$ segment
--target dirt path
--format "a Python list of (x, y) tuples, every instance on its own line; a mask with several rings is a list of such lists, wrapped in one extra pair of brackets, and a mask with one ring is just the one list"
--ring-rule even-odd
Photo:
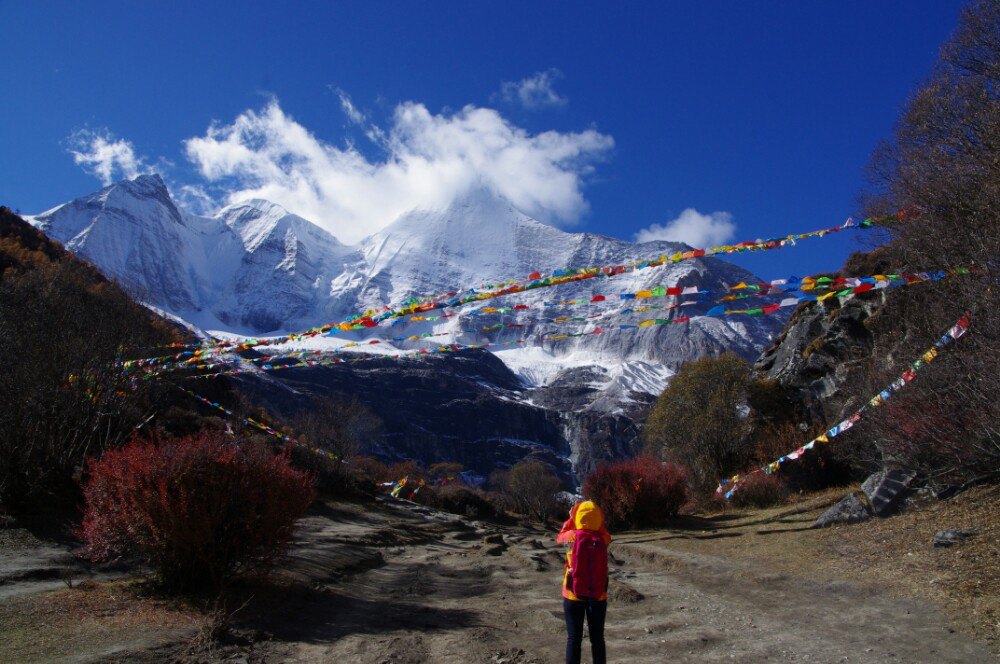
[[(303, 538), (312, 544), (293, 559), (289, 570), (314, 568), (317, 550), (329, 550), (322, 542), (340, 541), (340, 554), (357, 572), (339, 581), (317, 580), (324, 593), (303, 604), (291, 600), (286, 609), (295, 616), (276, 625), (263, 615), (245, 617), (247, 624), (272, 625), (269, 659), (298, 662), (340, 661), (365, 663), (470, 662), (560, 662), (563, 654), (564, 627), (558, 590), (563, 549), (541, 533), (473, 524), (408, 505), (396, 505), (384, 514), (366, 516), (343, 527), (316, 519), (307, 523)], [(946, 662), (981, 662), (993, 658), (984, 647), (950, 631), (938, 612), (917, 602), (891, 599), (846, 583), (825, 583), (773, 573), (762, 567), (718, 557), (673, 551), (663, 546), (677, 533), (623, 535), (612, 546), (612, 592), (607, 631), (610, 661), (649, 662), (679, 661)]]
[[(396, 503), (376, 507), (356, 505), (328, 507), (304, 520), (298, 543), (274, 583), (237, 592), (230, 606), (247, 605), (234, 616), (237, 633), (258, 636), (201, 656), (199, 661), (285, 662), (335, 662), (369, 664), (562, 662), (564, 631), (559, 590), (563, 550), (548, 534), (467, 521), (410, 504)], [(993, 662), (986, 647), (950, 630), (942, 616), (927, 603), (899, 600), (847, 582), (824, 582), (773, 572), (762, 563), (671, 548), (672, 541), (692, 539), (691, 532), (665, 531), (621, 535), (612, 546), (612, 586), (607, 630), (609, 661), (648, 662)], [(114, 635), (59, 656), (58, 649), (43, 653), (37, 661), (168, 661), (191, 650), (189, 626), (187, 641), (156, 632), (143, 644), (134, 643), (134, 630), (113, 649)], [(49, 603), (75, 591), (63, 590), (42, 598)], [(4, 646), (0, 638), (0, 660), (4, 660)]]

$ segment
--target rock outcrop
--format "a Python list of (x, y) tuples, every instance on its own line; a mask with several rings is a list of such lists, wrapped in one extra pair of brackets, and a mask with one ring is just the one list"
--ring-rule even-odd
[(883, 302), (881, 293), (854, 298), (840, 305), (827, 305), (823, 303), (811, 303), (800, 305), (781, 334), (754, 364), (755, 374), (778, 382), (791, 400), (801, 407), (803, 413), (812, 421), (835, 421), (842, 415), (851, 395), (842, 393), (841, 389), (851, 373), (865, 357), (870, 356), (873, 338), (866, 324), (869, 318), (877, 313)]

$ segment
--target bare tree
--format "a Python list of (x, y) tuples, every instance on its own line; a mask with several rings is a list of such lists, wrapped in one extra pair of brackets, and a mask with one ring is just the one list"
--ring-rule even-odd
[(334, 395), (317, 399), (306, 409), (289, 422), (299, 441), (333, 454), (333, 458), (325, 457), (309, 450), (293, 449), (293, 457), (298, 465), (306, 467), (316, 473), (324, 490), (338, 492), (348, 489), (349, 476), (344, 465), (363, 449), (365, 443), (380, 434), (382, 423), (357, 397), (345, 397)]
[(995, 0), (976, 0), (964, 9), (956, 32), (944, 46), (932, 75), (910, 100), (900, 120), (894, 138), (877, 149), (871, 164), (872, 185), (865, 208), (868, 214), (902, 213), (890, 226), (891, 238), (885, 253), (896, 271), (973, 268), (973, 274), (895, 293), (871, 324), (876, 338), (874, 361), (859, 384), (858, 390), (876, 390), (898, 376), (902, 368), (929, 347), (965, 311), (973, 312), (971, 331), (883, 409), (874, 412), (869, 431), (885, 463), (911, 466), (931, 475), (955, 480), (1000, 471), (1000, 379), (997, 281), (1000, 258), (1000, 4)]
[(556, 496), (561, 487), (561, 482), (552, 472), (547, 465), (539, 461), (528, 459), (515, 464), (505, 476), (504, 492), (516, 511), (547, 521), (560, 510), (560, 504)]

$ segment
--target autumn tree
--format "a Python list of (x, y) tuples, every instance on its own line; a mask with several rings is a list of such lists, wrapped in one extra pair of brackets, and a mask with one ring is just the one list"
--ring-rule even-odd
[(73, 479), (85, 457), (122, 443), (156, 413), (155, 404), (167, 388), (148, 381), (134, 381), (121, 368), (120, 361), (150, 354), (150, 348), (177, 338), (146, 309), (132, 301), (117, 284), (107, 281), (95, 268), (77, 260), (4, 208), (0, 210), (0, 340), (0, 501), (21, 507), (38, 504), (43, 496), (49, 505), (54, 496), (71, 498), (77, 489)]
[(695, 488), (704, 491), (714, 488), (719, 478), (744, 465), (748, 459), (745, 443), (749, 365), (731, 352), (717, 358), (706, 357), (684, 364), (655, 403), (644, 427), (643, 436), (646, 453), (681, 463), (689, 469), (691, 481)]

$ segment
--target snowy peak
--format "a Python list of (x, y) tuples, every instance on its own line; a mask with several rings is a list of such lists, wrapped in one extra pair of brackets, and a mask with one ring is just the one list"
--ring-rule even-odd
[[(476, 187), (446, 206), (409, 211), (383, 230), (352, 246), (345, 246), (318, 225), (266, 200), (249, 200), (228, 206), (212, 217), (200, 217), (178, 210), (159, 175), (118, 183), (39, 215), (32, 222), (127, 286), (141, 299), (204, 328), (248, 334), (291, 332), (410, 298), (510, 279), (524, 279), (533, 271), (621, 264), (686, 249), (682, 244), (666, 242), (634, 243), (599, 235), (566, 232), (536, 221), (485, 186)], [(589, 298), (593, 294), (643, 290), (659, 285), (692, 285), (715, 290), (757, 277), (718, 259), (699, 259), (660, 269), (638, 271), (615, 277), (614, 283), (597, 280), (526, 293), (518, 298), (530, 307), (524, 314), (414, 324), (414, 331), (452, 332), (460, 343), (479, 343), (520, 338), (533, 342), (562, 329), (551, 325), (551, 318), (592, 313), (552, 304), (549, 300)], [(710, 319), (683, 326), (667, 326), (642, 334), (611, 334), (574, 338), (545, 348), (546, 355), (559, 366), (607, 364), (629, 360), (671, 365), (706, 354), (733, 350), (749, 356), (764, 345), (778, 320), (726, 321)], [(516, 322), (521, 326), (485, 335), (478, 331), (487, 324)]]
[(59, 206), (30, 219), (31, 223), (53, 237), (68, 245), (82, 232), (89, 231), (91, 226), (105, 215), (110, 214), (130, 219), (133, 223), (141, 225), (158, 225), (183, 224), (181, 213), (174, 204), (166, 187), (159, 175), (144, 175), (130, 181), (124, 181), (110, 185), (92, 194)]
[(290, 213), (279, 205), (260, 199), (251, 199), (223, 208), (215, 217), (223, 222), (241, 238), (246, 251), (253, 252), (266, 242), (275, 238), (283, 238), (290, 233), (300, 239), (315, 240), (330, 246), (342, 246), (335, 237), (308, 220)]
[(195, 286), (182, 258), (186, 254), (188, 229), (185, 216), (175, 205), (162, 179), (157, 175), (144, 175), (130, 181), (119, 182), (30, 219), (31, 223), (72, 251), (96, 264), (107, 276), (118, 280), (141, 299), (156, 303), (170, 310), (188, 309), (195, 306)]
[(466, 278), (496, 280), (527, 276), (531, 271), (549, 264), (554, 249), (559, 252), (574, 243), (576, 236), (541, 223), (520, 212), (509, 202), (485, 187), (474, 189), (444, 208), (415, 210), (403, 215), (390, 226), (361, 242), (361, 251), (369, 260), (373, 275), (390, 269), (393, 273), (410, 270), (456, 279), (453, 283), (466, 283)]

